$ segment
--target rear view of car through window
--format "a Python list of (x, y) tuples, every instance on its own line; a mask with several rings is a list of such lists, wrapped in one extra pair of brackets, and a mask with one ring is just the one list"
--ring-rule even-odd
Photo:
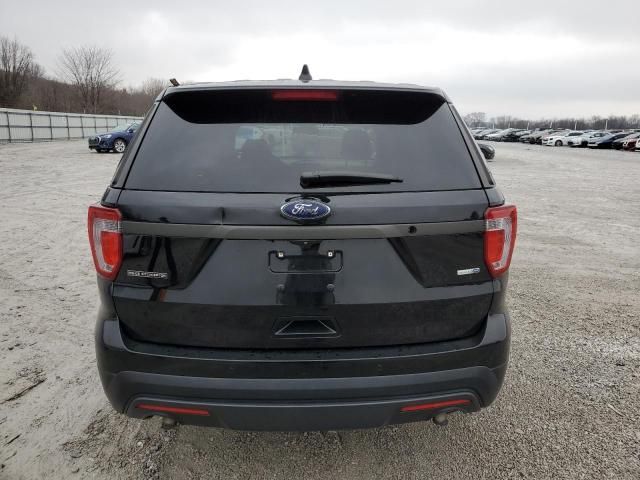
[(136, 418), (162, 416), (167, 421), (246, 430), (322, 430), (371, 427), (430, 419), (444, 425), (450, 412), (473, 412), (490, 405), (498, 395), (507, 367), (511, 326), (504, 299), (517, 222), (515, 206), (506, 205), (487, 168), (481, 152), (443, 91), (408, 85), (306, 80), (170, 86), (157, 100), (130, 145), (100, 203), (89, 208), (89, 234), (101, 300), (96, 329), (97, 361), (105, 393), (116, 410)]

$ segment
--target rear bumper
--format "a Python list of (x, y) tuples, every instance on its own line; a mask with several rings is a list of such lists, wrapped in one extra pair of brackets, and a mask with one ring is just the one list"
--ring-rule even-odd
[[(455, 410), (476, 411), (491, 404), (500, 390), (507, 367), (510, 336), (509, 315), (495, 314), (488, 317), (485, 327), (475, 337), (457, 341), (400, 347), (369, 348), (308, 351), (243, 351), (177, 348), (135, 343), (122, 334), (117, 319), (98, 320), (96, 332), (96, 343), (98, 366), (105, 393), (115, 409), (132, 417), (143, 418), (152, 415), (170, 416), (182, 423), (222, 427), (243, 430), (321, 430), (366, 428), (428, 419), (438, 413)], [(403, 407), (437, 403), (437, 406), (402, 412)], [(200, 414), (184, 414), (181, 409), (196, 409)], [(150, 410), (149, 406), (160, 406), (164, 411)]]
[[(425, 420), (439, 413), (461, 410), (467, 412), (480, 410), (483, 406), (478, 390), (491, 397), (497, 393), (504, 374), (504, 368), (494, 370), (483, 367), (470, 368), (410, 375), (383, 377), (363, 377), (336, 379), (298, 379), (291, 381), (255, 379), (245, 380), (207, 379), (188, 377), (166, 377), (129, 372), (118, 377), (118, 388), (139, 388), (143, 385), (151, 390), (160, 388), (165, 393), (172, 392), (171, 396), (156, 394), (136, 395), (129, 401), (125, 410), (126, 414), (135, 418), (144, 418), (153, 414), (177, 418), (180, 423), (229, 428), (237, 430), (302, 431), (371, 428), (394, 424)], [(242, 391), (245, 397), (250, 390), (253, 400), (215, 399), (221, 391)], [(314, 392), (318, 400), (295, 400), (296, 394), (301, 388), (307, 394)], [(171, 408), (194, 408), (207, 414), (176, 414)], [(267, 400), (259, 398), (261, 391), (281, 396), (283, 400)], [(399, 391), (428, 390), (439, 392), (430, 394), (400, 394)], [(354, 398), (341, 400), (332, 398), (342, 396), (349, 391)], [(169, 412), (144, 409), (151, 407), (167, 408)], [(406, 411), (401, 409), (414, 406), (428, 408)], [(192, 392), (195, 396), (184, 395), (187, 391)], [(180, 397), (173, 392), (184, 392)]]

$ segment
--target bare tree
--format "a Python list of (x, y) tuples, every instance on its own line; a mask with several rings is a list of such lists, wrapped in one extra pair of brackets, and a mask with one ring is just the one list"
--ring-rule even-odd
[(3, 36), (0, 39), (0, 106), (12, 107), (16, 106), (21, 96), (26, 90), (31, 79), (42, 74), (42, 68), (34, 62), (33, 54), (30, 48), (18, 42), (15, 38), (12, 40)]
[(167, 87), (169, 86), (169, 82), (158, 78), (147, 78), (142, 84), (140, 89), (142, 94), (146, 96), (154, 98)]
[(114, 88), (119, 83), (119, 73), (113, 63), (113, 54), (111, 50), (93, 46), (81, 46), (68, 49), (64, 49), (59, 59), (59, 69), (62, 76), (76, 86), (81, 99), (84, 111), (98, 113), (103, 95), (106, 91)]
[(483, 112), (472, 112), (464, 116), (464, 120), (467, 125), (471, 127), (476, 126), (483, 125), (486, 121), (486, 114)]

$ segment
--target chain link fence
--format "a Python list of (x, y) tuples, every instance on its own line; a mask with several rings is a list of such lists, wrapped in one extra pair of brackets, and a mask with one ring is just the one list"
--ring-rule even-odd
[(0, 108), (0, 143), (23, 142), (29, 142), (76, 139), (84, 138), (111, 130), (115, 127), (136, 121), (141, 121), (143, 117), (125, 116), (82, 114), (36, 111)]

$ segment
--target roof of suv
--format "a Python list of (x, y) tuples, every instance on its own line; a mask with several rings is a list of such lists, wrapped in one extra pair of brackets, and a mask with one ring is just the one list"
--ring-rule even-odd
[(341, 89), (393, 90), (401, 90), (430, 93), (441, 97), (449, 103), (450, 99), (440, 88), (434, 87), (428, 87), (412, 84), (405, 84), (383, 83), (368, 81), (341, 81), (326, 79), (312, 80), (307, 82), (291, 79), (278, 79), (276, 80), (245, 80), (222, 82), (207, 82), (186, 84), (175, 87), (169, 87), (158, 96), (157, 100), (180, 91), (209, 90), (250, 89), (269, 89), (273, 88), (302, 89), (316, 89), (320, 88)]

